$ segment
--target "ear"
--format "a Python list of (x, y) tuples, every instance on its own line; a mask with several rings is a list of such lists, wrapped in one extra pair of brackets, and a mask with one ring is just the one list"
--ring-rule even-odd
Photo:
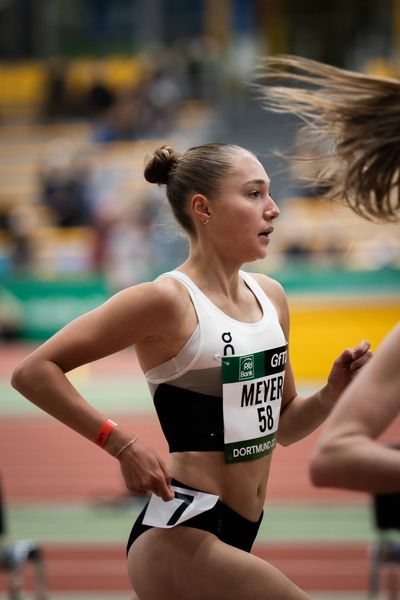
[(191, 208), (195, 221), (203, 223), (208, 220), (210, 216), (209, 207), (209, 202), (206, 196), (201, 194), (197, 193), (192, 196), (191, 201)]

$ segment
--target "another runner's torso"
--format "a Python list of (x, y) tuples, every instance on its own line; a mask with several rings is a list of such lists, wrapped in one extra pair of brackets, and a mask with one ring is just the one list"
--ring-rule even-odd
[[(182, 272), (174, 271), (161, 276), (175, 278), (187, 289), (198, 323), (190, 339), (175, 357), (145, 373), (171, 452), (170, 465), (173, 476), (186, 484), (219, 496), (223, 502), (250, 520), (257, 520), (264, 503), (271, 458), (271, 453), (229, 464), (224, 456), (224, 436), (220, 431), (224, 426), (214, 408), (218, 405), (222, 411), (222, 361), (231, 356), (250, 356), (267, 351), (282, 350), (286, 343), (275, 308), (254, 278), (241, 271), (241, 276), (261, 310), (261, 319), (250, 323), (234, 319), (220, 309)], [(244, 409), (262, 419), (261, 428), (265, 422), (266, 395), (250, 395), (247, 391), (246, 404), (260, 404)], [(205, 399), (213, 409), (207, 412)], [(238, 412), (238, 422), (242, 421), (242, 413)], [(175, 402), (175, 395), (182, 397), (179, 402)], [(254, 433), (247, 437), (254, 438)]]

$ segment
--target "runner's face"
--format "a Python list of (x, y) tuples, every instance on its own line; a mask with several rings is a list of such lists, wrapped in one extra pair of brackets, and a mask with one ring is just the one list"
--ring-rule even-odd
[(210, 222), (212, 233), (216, 242), (232, 256), (237, 257), (240, 262), (248, 262), (266, 257), (274, 220), (278, 217), (280, 212), (269, 193), (270, 180), (260, 162), (251, 154), (243, 150), (235, 153), (232, 160), (232, 171), (222, 184), (218, 196), (213, 204), (213, 212)]

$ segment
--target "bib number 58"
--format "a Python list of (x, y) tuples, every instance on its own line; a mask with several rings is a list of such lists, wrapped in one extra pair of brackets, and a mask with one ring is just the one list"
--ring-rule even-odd
[(257, 409), (259, 424), (259, 428), (261, 433), (265, 433), (267, 430), (270, 431), (274, 428), (274, 420), (272, 411), (272, 407), (269, 405), (265, 406), (259, 407)]

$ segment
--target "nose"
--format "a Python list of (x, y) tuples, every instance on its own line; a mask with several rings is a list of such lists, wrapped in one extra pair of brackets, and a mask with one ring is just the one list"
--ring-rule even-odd
[(277, 218), (280, 214), (280, 210), (270, 195), (268, 195), (264, 211), (264, 218), (269, 219), (273, 219)]

